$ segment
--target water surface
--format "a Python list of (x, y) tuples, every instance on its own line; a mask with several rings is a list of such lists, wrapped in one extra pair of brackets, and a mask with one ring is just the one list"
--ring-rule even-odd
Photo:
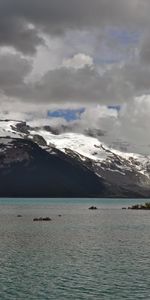
[[(0, 199), (0, 299), (15, 300), (33, 299), (38, 300), (54, 299), (75, 300), (85, 299), (94, 300), (102, 299), (107, 300), (136, 299), (150, 299), (150, 261), (149, 257), (150, 245), (150, 211), (138, 211), (122, 210), (121, 207), (131, 205), (135, 203), (142, 203), (146, 200), (89, 199)], [(52, 222), (33, 222), (33, 217), (48, 216), (52, 217)], [(99, 209), (96, 211), (87, 210), (90, 205), (96, 205)], [(22, 219), (17, 217), (18, 213), (22, 215)]]

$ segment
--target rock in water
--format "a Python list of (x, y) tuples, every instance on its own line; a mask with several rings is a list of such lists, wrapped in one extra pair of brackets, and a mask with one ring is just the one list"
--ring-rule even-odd
[(38, 218), (34, 218), (33, 221), (52, 221), (52, 219), (48, 217), (42, 217)]
[(89, 210), (95, 210), (99, 209), (95, 206), (91, 206), (90, 208), (89, 206)]

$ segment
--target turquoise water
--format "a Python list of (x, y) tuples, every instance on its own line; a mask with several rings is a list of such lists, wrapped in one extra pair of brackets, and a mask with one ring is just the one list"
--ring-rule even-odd
[[(107, 199), (0, 199), (0, 299), (15, 300), (17, 299), (22, 300), (27, 299), (44, 300), (49, 299), (78, 300), (82, 299), (97, 300), (101, 299), (108, 300), (112, 299), (117, 300), (128, 299), (132, 300), (145, 299), (150, 299), (150, 261), (149, 257), (150, 247), (150, 211), (141, 211), (121, 210), (121, 206), (127, 206), (137, 203), (142, 203), (146, 200)], [(33, 222), (33, 217), (50, 216), (53, 220), (47, 223), (41, 222)], [(99, 209), (96, 211), (87, 210), (90, 205), (96, 205)], [(21, 213), (22, 219), (16, 216)]]
[(99, 205), (105, 207), (109, 207), (120, 206), (125, 205), (126, 206), (138, 203), (142, 203), (149, 202), (150, 200), (140, 199), (108, 199), (100, 198), (102, 199), (94, 198), (55, 198), (41, 198), (20, 198), (22, 199), (16, 198), (0, 198), (0, 206), (1, 204), (10, 205), (19, 205), (17, 204), (24, 205), (35, 205), (33, 204), (40, 205), (46, 205), (44, 204), (53, 205), (51, 204), (58, 205), (84, 205), (90, 204), (95, 205)]

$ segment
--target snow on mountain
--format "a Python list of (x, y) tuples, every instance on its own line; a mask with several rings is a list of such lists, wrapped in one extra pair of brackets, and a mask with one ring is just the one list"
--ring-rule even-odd
[[(142, 174), (150, 177), (146, 169), (147, 164), (150, 160), (150, 156), (143, 156), (139, 154), (123, 152), (118, 150), (112, 149), (103, 143), (101, 143), (98, 139), (81, 134), (77, 133), (67, 133), (56, 135), (46, 131), (42, 130), (38, 130), (38, 134), (42, 136), (46, 141), (48, 145), (54, 145), (58, 149), (64, 152), (68, 149), (80, 155), (80, 157), (83, 161), (86, 157), (96, 163), (101, 163), (107, 161), (108, 166), (110, 162), (116, 158), (120, 159), (117, 169), (118, 173), (126, 169), (130, 169), (134, 166), (135, 169)], [(30, 134), (32, 135), (37, 134), (37, 131), (31, 131)], [(126, 162), (130, 162), (130, 164), (126, 164)], [(122, 164), (120, 163), (122, 160)]]
[[(12, 137), (17, 138), (18, 136), (18, 138), (22, 136), (21, 133), (15, 131), (17, 130), (13, 129), (19, 121), (11, 120), (0, 120), (0, 136), (8, 136), (14, 138)], [(20, 122), (21, 124), (21, 121)]]
[(49, 149), (54, 147), (68, 155), (77, 156), (75, 157), (83, 161), (87, 161), (91, 162), (91, 166), (94, 170), (97, 175), (105, 177), (108, 176), (108, 172), (111, 173), (120, 175), (120, 178), (128, 174), (128, 176), (136, 172), (136, 178), (141, 175), (140, 181), (147, 180), (150, 178), (150, 156), (145, 156), (135, 153), (129, 153), (124, 151), (120, 151), (110, 147), (103, 143), (98, 140), (97, 138), (77, 133), (69, 132), (67, 133), (55, 134), (50, 131), (50, 128), (44, 127), (31, 127), (27, 124), (25, 122), (12, 120), (0, 120), (0, 136), (3, 137), (3, 136), (7, 137), (8, 136), (12, 138), (29, 138), (38, 143), (41, 147), (45, 147), (44, 142), (46, 142)]
[[(103, 145), (95, 138), (86, 136), (82, 134), (74, 133), (67, 133), (56, 135), (54, 135), (50, 133), (43, 130), (39, 130), (38, 133), (40, 135), (45, 139), (48, 145), (53, 144), (54, 144), (56, 148), (64, 152), (65, 152), (65, 149), (69, 149), (78, 153), (90, 159), (95, 160), (99, 159), (100, 160), (106, 159), (107, 155), (105, 150), (101, 147)], [(37, 133), (35, 131), (31, 131), (31, 135), (33, 135)]]

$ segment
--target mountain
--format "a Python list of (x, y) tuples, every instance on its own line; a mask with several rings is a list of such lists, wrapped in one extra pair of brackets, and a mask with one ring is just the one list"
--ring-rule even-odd
[(22, 121), (8, 120), (0, 120), (0, 196), (7, 197), (150, 197), (150, 156), (145, 156), (138, 154), (125, 152), (116, 150), (109, 147), (92, 136), (82, 134), (69, 132), (59, 134), (58, 131), (50, 126), (36, 127), (32, 127)]
[(76, 160), (68, 156), (56, 149), (52, 149), (48, 152), (41, 148), (36, 144), (29, 140), (10, 138), (0, 138), (0, 195), (4, 197), (45, 197), (67, 197), (68, 195), (71, 197), (80, 197), (95, 196), (99, 194), (105, 195), (105, 186), (103, 182), (100, 182), (98, 177), (90, 170)]

